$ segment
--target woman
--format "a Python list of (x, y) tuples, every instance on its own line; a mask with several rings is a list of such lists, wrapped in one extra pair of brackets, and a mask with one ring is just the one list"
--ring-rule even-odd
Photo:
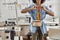
[[(37, 3), (40, 1), (41, 1), (41, 7), (40, 11), (41, 21), (43, 21), (42, 23), (42, 25), (40, 29), (41, 29), (43, 35), (45, 35), (47, 33), (46, 25), (45, 24), (43, 20), (46, 16), (46, 14), (51, 15), (49, 16), (54, 16), (54, 12), (53, 14), (52, 10), (51, 10), (46, 6), (42, 4), (47, 0), (31, 0), (33, 1), (33, 4), (31, 5), (27, 8), (22, 10), (21, 13), (24, 13), (29, 12), (29, 13), (34, 21), (35, 20), (36, 20), (37, 8), (38, 8)], [(32, 23), (30, 28), (32, 33), (35, 35), (36, 29), (36, 27), (34, 27), (33, 28)], [(47, 36), (43, 37), (46, 39), (44, 40), (47, 40), (46, 37)], [(34, 38), (33, 40), (35, 40)]]

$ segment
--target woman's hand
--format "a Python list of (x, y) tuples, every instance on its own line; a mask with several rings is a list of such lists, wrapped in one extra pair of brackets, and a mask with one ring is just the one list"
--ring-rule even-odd
[[(40, 8), (40, 6), (34, 6), (30, 9), (35, 10), (39, 10)], [(44, 9), (43, 7), (42, 9)]]
[[(40, 8), (38, 6), (34, 6), (30, 9), (34, 10), (38, 10)], [(48, 10), (43, 6), (41, 6), (42, 11), (43, 10)]]
[(30, 9), (34, 10), (37, 10), (37, 6), (34, 6)]
[(43, 10), (48, 10), (43, 6), (41, 6), (42, 11)]

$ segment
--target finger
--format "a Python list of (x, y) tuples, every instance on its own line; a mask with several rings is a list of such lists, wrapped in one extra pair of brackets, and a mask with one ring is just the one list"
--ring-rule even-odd
[(43, 8), (43, 6), (40, 7)]

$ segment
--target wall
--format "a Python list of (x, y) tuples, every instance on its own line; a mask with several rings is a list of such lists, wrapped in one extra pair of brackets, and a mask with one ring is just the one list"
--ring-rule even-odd
[[(32, 4), (32, 1), (31, 0), (0, 0), (0, 18), (1, 20), (0, 21), (4, 21), (4, 20), (7, 20), (8, 18), (16, 18), (16, 8), (17, 8), (17, 13), (19, 18), (21, 15), (23, 15), (23, 14), (20, 13), (21, 10), (27, 7)], [(55, 16), (58, 16), (59, 17), (59, 10), (60, 8), (58, 8), (59, 0), (48, 0), (45, 2), (45, 5), (49, 6), (49, 5), (52, 5), (52, 7), (54, 11)], [(11, 4), (11, 5), (7, 4), (6, 3), (14, 3), (14, 2), (17, 2), (18, 4), (17, 7), (15, 8), (15, 4)], [(24, 14), (24, 15), (29, 15), (28, 13), (27, 14)], [(5, 4), (4, 3), (5, 3)]]

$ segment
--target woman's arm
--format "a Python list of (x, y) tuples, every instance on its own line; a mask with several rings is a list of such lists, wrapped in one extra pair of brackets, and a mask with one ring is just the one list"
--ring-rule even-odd
[(54, 13), (51, 11), (47, 9), (43, 6), (42, 5), (41, 9), (45, 10), (49, 15), (54, 16)]
[(33, 9), (31, 8), (25, 8), (27, 9), (23, 9), (21, 12), (21, 13), (25, 13), (30, 11), (31, 10)]
[(32, 6), (34, 7), (24, 9), (20, 12), (23, 13), (25, 13), (31, 11), (32, 10), (36, 10), (36, 6)]
[(49, 15), (54, 16), (54, 13), (46, 9), (45, 10)]

